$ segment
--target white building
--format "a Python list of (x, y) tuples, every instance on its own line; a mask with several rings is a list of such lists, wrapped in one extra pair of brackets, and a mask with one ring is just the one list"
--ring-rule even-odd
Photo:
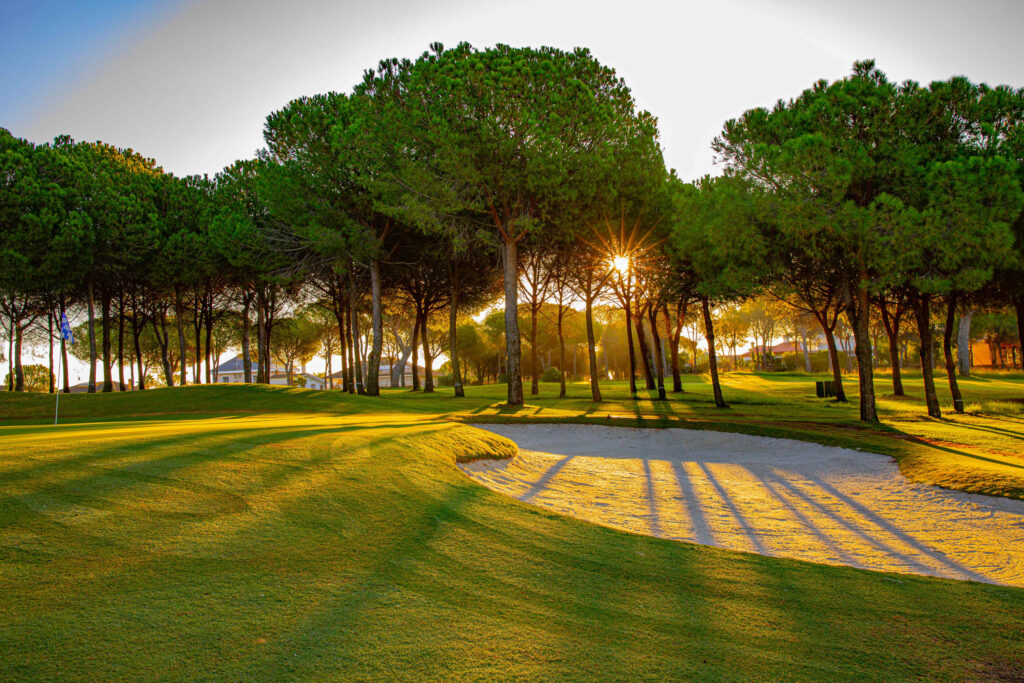
[(303, 373), (296, 374), (294, 378), (297, 384), (303, 384), (304, 387), (308, 389), (321, 390), (325, 389), (326, 385), (325, 379), (304, 371)]
[[(243, 359), (239, 354), (217, 367), (216, 375), (218, 383), (238, 383), (245, 382), (245, 377)], [(286, 367), (272, 359), (270, 369), (271, 373), (270, 384), (287, 385)], [(251, 368), (252, 375), (254, 380), (257, 372), (257, 363), (254, 359)]]
[[(379, 368), (378, 379), (378, 384), (379, 388), (392, 388), (391, 377), (392, 366), (389, 364), (381, 364)], [(410, 362), (405, 364), (404, 371), (404, 385), (401, 377), (393, 387), (412, 387), (412, 364)], [(334, 387), (338, 389), (342, 388), (344, 378), (343, 373), (339, 371), (332, 375), (334, 382)], [(422, 366), (419, 369), (420, 378), (423, 379), (425, 370)], [(364, 377), (367, 370), (367, 364), (363, 362), (362, 366)]]

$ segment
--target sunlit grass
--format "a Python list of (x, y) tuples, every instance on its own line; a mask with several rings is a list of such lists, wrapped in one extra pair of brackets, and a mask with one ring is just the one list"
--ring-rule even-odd
[(725, 376), (728, 410), (715, 409), (703, 378), (687, 378), (685, 393), (666, 402), (630, 399), (623, 384), (608, 385), (604, 404), (593, 405), (586, 384), (571, 384), (566, 401), (549, 384), (522, 409), (502, 406), (504, 387), (469, 387), (466, 400), (391, 389), (380, 399), (268, 387), (197, 387), (122, 395), (66, 397), (67, 425), (52, 427), (49, 396), (0, 396), (0, 555), (0, 678), (222, 678), (632, 679), (651, 678), (830, 680), (989, 679), (1024, 672), (1024, 590), (815, 565), (629, 535), (537, 510), (483, 489), (457, 472), (455, 460), (510, 455), (509, 442), (459, 424), (459, 420), (562, 420), (722, 429), (801, 438), (891, 453), (909, 477), (1022, 496), (1019, 454), (1024, 422), (1013, 401), (1024, 381), (1002, 377), (964, 382), (971, 414), (938, 421), (925, 418), (920, 399), (882, 400), (883, 428), (862, 430), (855, 408), (813, 398), (813, 377), (731, 374)]

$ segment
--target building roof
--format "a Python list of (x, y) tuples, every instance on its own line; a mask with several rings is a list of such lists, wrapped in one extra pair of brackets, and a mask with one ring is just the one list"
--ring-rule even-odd
[[(796, 342), (784, 342), (770, 347), (769, 352), (775, 355), (802, 351), (802, 346)], [(759, 353), (761, 350), (759, 346), (755, 346), (744, 353), (739, 357), (749, 357), (752, 351)]]
[[(244, 372), (244, 368), (243, 359), (240, 355), (236, 355), (235, 357), (225, 362), (218, 365), (217, 370), (218, 373), (223, 373)], [(253, 363), (253, 367), (257, 364)]]
[[(237, 354), (235, 357), (225, 362), (218, 365), (217, 370), (217, 374), (232, 373), (240, 373), (244, 372), (243, 356)], [(272, 360), (271, 365), (272, 370), (277, 371), (284, 371), (284, 366), (277, 362)], [(252, 362), (252, 368), (255, 373), (257, 362), (254, 360)]]
[[(378, 374), (390, 374), (392, 366), (391, 364), (380, 364)], [(406, 362), (403, 372), (407, 373), (411, 373), (412, 369), (412, 362)], [(342, 379), (344, 376), (343, 371), (339, 371), (332, 374), (331, 377), (335, 379)], [(418, 365), (420, 371), (424, 370), (424, 365)], [(366, 368), (365, 363), (362, 368)]]

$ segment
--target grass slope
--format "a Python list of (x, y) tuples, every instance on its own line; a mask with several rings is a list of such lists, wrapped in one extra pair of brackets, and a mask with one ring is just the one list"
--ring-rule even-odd
[[(588, 384), (572, 384), (566, 399), (557, 399), (557, 385), (542, 383), (540, 395), (528, 397), (529, 404), (513, 410), (503, 406), (504, 386), (469, 387), (467, 399), (454, 399), (450, 389), (441, 389), (433, 397), (404, 390), (386, 390), (382, 398), (342, 397), (337, 393), (264, 386), (199, 386), (183, 391), (167, 389), (138, 393), (64, 396), (61, 400), (61, 418), (82, 421), (174, 415), (206, 415), (226, 413), (302, 412), (347, 415), (370, 412), (471, 421), (564, 421), (714, 429), (801, 439), (883, 453), (896, 458), (903, 474), (912, 480), (970, 492), (1024, 499), (1024, 376), (994, 373), (960, 380), (967, 402), (967, 415), (953, 414), (945, 384), (937, 384), (946, 407), (943, 420), (927, 418), (919, 377), (906, 376), (907, 397), (891, 397), (888, 377), (879, 377), (876, 382), (882, 426), (867, 428), (858, 421), (855, 381), (846, 380), (851, 402), (843, 404), (814, 397), (814, 375), (726, 373), (723, 380), (730, 409), (715, 409), (711, 397), (711, 388), (704, 377), (685, 377), (684, 393), (671, 395), (666, 402), (650, 401), (652, 392), (642, 392), (641, 400), (631, 400), (623, 382), (603, 385), (604, 403), (591, 403)], [(53, 398), (48, 395), (0, 393), (0, 422), (52, 423)]]
[[(1020, 415), (973, 415), (939, 423), (921, 419), (917, 403), (885, 401), (886, 428), (858, 432), (852, 409), (807, 398), (807, 378), (729, 376), (732, 409), (716, 412), (699, 380), (690, 381), (682, 401), (632, 403), (616, 387), (598, 411), (584, 399), (586, 387), (575, 385), (569, 401), (546, 394), (512, 413), (495, 404), (502, 388), (473, 388), (465, 401), (395, 391), (378, 400), (279, 388), (199, 387), (114, 396), (71, 396), (63, 403), (76, 422), (55, 428), (46, 424), (48, 397), (0, 397), (0, 566), (0, 678), (241, 678), (620, 679), (664, 678), (794, 680), (998, 679), (1024, 675), (1024, 590), (842, 568), (730, 552), (617, 532), (535, 509), (480, 488), (457, 472), (455, 459), (509, 456), (510, 443), (443, 418), (606, 420), (608, 415), (649, 415), (643, 422), (748, 430), (893, 449), (912, 472), (980, 467), (979, 453), (1012, 471), (1009, 446), (1021, 438)], [(999, 403), (1021, 389), (1021, 381), (994, 377), (968, 389), (969, 400)]]

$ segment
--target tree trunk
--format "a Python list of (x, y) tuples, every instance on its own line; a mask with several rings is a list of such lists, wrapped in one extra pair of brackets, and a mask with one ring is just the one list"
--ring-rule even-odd
[(658, 396), (658, 400), (666, 400), (667, 398), (664, 382), (664, 372), (663, 349), (659, 332), (657, 328), (657, 309), (653, 306), (648, 306), (648, 318), (651, 331), (653, 348), (658, 350), (653, 355), (656, 368), (656, 373)]
[(462, 383), (462, 375), (459, 361), (457, 331), (458, 284), (457, 276), (452, 268), (450, 271), (451, 289), (449, 312), (449, 353), (452, 372), (454, 392), (456, 397), (464, 397), (465, 393)]
[(595, 402), (601, 402), (602, 398), (599, 385), (595, 338), (593, 322), (593, 313), (592, 309), (593, 299), (589, 286), (592, 282), (588, 279), (587, 283), (588, 288), (585, 294), (585, 319), (588, 347), (588, 353), (590, 376), (590, 383), (592, 394), (592, 400)]
[(96, 373), (97, 351), (95, 328), (95, 307), (94, 286), (91, 277), (88, 283), (87, 299), (88, 317), (88, 330), (90, 353), (90, 369), (89, 376), (88, 393), (95, 393), (96, 389)]
[(167, 330), (166, 313), (161, 311), (160, 318), (160, 326), (158, 327), (156, 318), (152, 318), (152, 324), (154, 331), (161, 348), (161, 357), (166, 386), (170, 387), (174, 387), (174, 370), (171, 363), (169, 353), (169, 331)]
[(259, 284), (256, 294), (257, 320), (256, 326), (257, 336), (257, 368), (256, 383), (264, 384), (269, 382), (268, 374), (268, 369), (265, 364), (266, 353), (265, 349), (267, 341), (265, 337), (265, 326), (264, 322), (265, 312), (265, 303), (266, 295), (263, 286)]
[(433, 358), (429, 345), (428, 322), (428, 311), (425, 307), (422, 314), (421, 338), (424, 360), (424, 382), (423, 389), (424, 393), (431, 393), (434, 391), (433, 370), (432, 366)]
[(523, 388), (521, 368), (521, 343), (518, 319), (518, 244), (509, 235), (504, 238), (503, 261), (503, 274), (505, 294), (504, 311), (506, 355), (507, 401), (508, 406), (519, 406), (524, 404)]
[(635, 376), (635, 355), (632, 330), (632, 316), (630, 299), (627, 297), (624, 302), (624, 307), (626, 327), (629, 373), (629, 383), (630, 395), (635, 399), (638, 395)]
[(101, 293), (101, 312), (103, 324), (102, 337), (103, 393), (113, 392), (112, 361), (111, 324), (111, 297), (104, 289)]
[(531, 357), (531, 395), (535, 396), (539, 394), (539, 376), (538, 353), (536, 341), (537, 337), (537, 325), (538, 305), (533, 302), (530, 303), (531, 325), (530, 335)]
[(245, 383), (252, 383), (251, 336), (250, 310), (252, 298), (248, 293), (243, 296), (243, 307), (241, 319), (242, 328), (241, 339), (242, 363)]
[(835, 392), (835, 400), (838, 402), (846, 402), (847, 400), (842, 380), (842, 375), (839, 366), (838, 350), (836, 344), (834, 334), (834, 322), (830, 325), (828, 322), (827, 313), (820, 313), (816, 311), (815, 315), (822, 327), (826, 340), (829, 356), (829, 360), (830, 370), (833, 376)]
[[(559, 347), (559, 367), (560, 383), (559, 398), (564, 398), (566, 394), (565, 365), (565, 346), (563, 325), (565, 309), (560, 302), (558, 305), (557, 328)], [(575, 363), (575, 350), (574, 352), (574, 365)]]
[(345, 317), (347, 348), (347, 354), (348, 368), (347, 370), (348, 394), (357, 394), (356, 381), (356, 363), (355, 348), (353, 343), (352, 322), (352, 318), (350, 308), (346, 304), (345, 311)]
[(352, 376), (353, 371), (350, 361), (350, 342), (347, 324), (348, 320), (347, 309), (340, 293), (335, 295), (333, 303), (333, 308), (339, 329), (340, 353), (342, 364), (341, 370), (342, 376), (342, 391), (353, 394), (354, 388)]
[(193, 295), (193, 322), (192, 320), (194, 349), (192, 369), (193, 371), (193, 383), (197, 385), (202, 383), (202, 352), (203, 348), (202, 341), (203, 317), (203, 306), (201, 298), (196, 292)]
[(214, 314), (213, 307), (213, 294), (208, 287), (204, 301), (205, 313), (204, 311), (205, 345), (204, 354), (205, 376), (207, 384), (214, 382), (213, 371), (213, 364), (216, 358), (214, 358), (213, 339)]
[(399, 335), (395, 332), (396, 347), (400, 350), (399, 354), (391, 370), (391, 386), (404, 388), (406, 387), (404, 370), (406, 365), (409, 361), (413, 348), (409, 345), (403, 344)]
[(52, 307), (48, 307), (47, 312), (48, 348), (48, 369), (49, 373), (48, 382), (49, 393), (56, 393), (56, 379), (54, 371), (55, 367), (54, 360), (53, 327), (54, 316)]
[(187, 385), (187, 358), (185, 337), (183, 325), (183, 307), (179, 288), (175, 288), (175, 311), (177, 332), (179, 348), (179, 360), (180, 372), (179, 383), (181, 387)]
[(419, 354), (420, 334), (422, 314), (420, 303), (417, 302), (416, 307), (414, 327), (412, 337), (412, 391), (420, 391), (421, 387), (419, 372)]
[(910, 298), (916, 319), (921, 345), (920, 356), (927, 411), (929, 416), (936, 418), (941, 418), (941, 412), (934, 383), (934, 353), (933, 336), (931, 327), (930, 312), (931, 295), (912, 292)]
[(25, 392), (23, 363), (21, 357), (22, 353), (23, 337), (23, 326), (19, 323), (15, 325), (15, 336), (13, 358), (14, 356), (14, 391), (19, 392)]
[(124, 353), (124, 322), (125, 316), (124, 293), (122, 288), (118, 298), (118, 347), (117, 351), (119, 382), (119, 391), (123, 392), (126, 391), (126, 386), (124, 374), (123, 351)]
[[(663, 337), (660, 337), (660, 331), (659, 334), (659, 348), (661, 363), (662, 370), (664, 375), (668, 367), (668, 361), (665, 340)], [(655, 313), (655, 319), (657, 316)]]
[(854, 335), (859, 377), (859, 394), (860, 420), (876, 424), (878, 421), (873, 380), (872, 352), (870, 343), (869, 318), (869, 308), (870, 304), (866, 282), (866, 273), (861, 273), (856, 284), (847, 281), (846, 311), (849, 323)]
[(677, 308), (677, 313), (675, 325), (668, 325), (670, 319), (667, 304), (664, 313), (666, 318), (667, 328), (671, 330), (670, 343), (670, 350), (671, 366), (673, 378), (673, 393), (682, 393), (683, 389), (681, 379), (681, 374), (679, 366), (679, 344), (686, 313), (687, 306), (685, 302), (680, 302)]
[(717, 364), (715, 346), (715, 340), (709, 300), (707, 296), (701, 296), (701, 303), (705, 326), (706, 337), (708, 348), (709, 368), (712, 380), (713, 392), (716, 407), (723, 408), (728, 406), (724, 400), (720, 385)]
[(805, 363), (805, 372), (810, 375), (813, 371), (809, 346), (809, 341), (806, 330), (800, 330), (801, 342)]
[(1024, 294), (1019, 295), (1014, 297), (1013, 302), (1015, 309), (1018, 334), (1018, 339), (1022, 346), (1022, 354), (1024, 354)]
[(902, 382), (901, 364), (899, 354), (899, 332), (902, 313), (901, 307), (898, 303), (894, 312), (889, 312), (887, 305), (884, 300), (878, 305), (882, 315), (882, 319), (888, 340), (890, 361), (892, 373), (893, 394), (897, 396), (904, 396), (905, 394)]
[(137, 313), (137, 304), (133, 293), (132, 304), (132, 339), (139, 379), (138, 382), (138, 390), (145, 390), (145, 375), (141, 347), (141, 339), (142, 327), (139, 323), (139, 319)]
[(358, 301), (354, 277), (350, 269), (348, 281), (349, 283), (349, 312), (351, 321), (350, 326), (352, 337), (352, 347), (354, 364), (356, 392), (361, 395), (366, 393), (363, 375), (362, 359), (360, 353), (359, 325), (358, 320)]
[(960, 392), (956, 376), (956, 364), (953, 356), (952, 347), (953, 327), (955, 322), (957, 295), (953, 293), (948, 296), (946, 322), (943, 335), (943, 350), (946, 370), (955, 412), (960, 413), (964, 412), (963, 398)]
[(380, 265), (378, 259), (372, 259), (370, 265), (372, 320), (372, 330), (373, 338), (368, 362), (366, 392), (369, 396), (380, 396), (379, 383), (379, 375), (380, 363), (383, 346), (383, 329), (381, 295), (380, 274)]
[(641, 306), (635, 313), (635, 325), (642, 363), (646, 390), (652, 390), (656, 387), (651, 367), (651, 349), (647, 342), (646, 334), (644, 328), (644, 318), (646, 306)]
[(8, 352), (7, 356), (8, 366), (8, 372), (6, 382), (6, 388), (9, 392), (14, 391), (15, 376), (14, 369), (14, 349), (15, 325), (13, 315), (9, 321), (8, 338)]
[(969, 308), (960, 317), (957, 340), (957, 351), (959, 371), (960, 376), (965, 377), (970, 377), (971, 359), (971, 338), (970, 331), (973, 311)]

